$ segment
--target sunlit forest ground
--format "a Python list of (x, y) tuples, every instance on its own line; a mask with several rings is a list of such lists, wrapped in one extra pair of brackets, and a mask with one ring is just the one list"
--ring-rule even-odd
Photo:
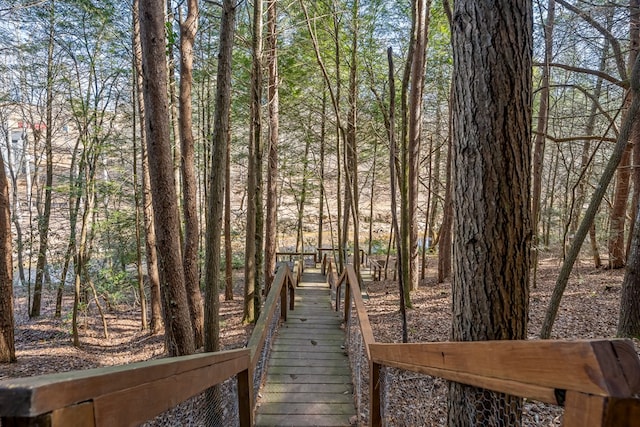
[[(71, 339), (70, 296), (66, 296), (64, 313), (61, 319), (53, 318), (55, 303), (55, 289), (49, 289), (44, 294), (43, 315), (36, 319), (28, 319), (26, 296), (19, 291), (15, 302), (17, 363), (0, 365), (0, 378), (27, 376), (135, 362), (164, 356), (163, 337), (140, 330), (139, 308), (133, 303), (114, 305), (107, 313), (109, 338), (105, 340), (99, 315), (93, 304), (81, 318), (80, 327), (81, 348), (73, 348)], [(623, 270), (594, 269), (588, 259), (583, 258), (575, 267), (565, 293), (553, 331), (552, 338), (573, 339), (608, 338), (615, 337)], [(408, 333), (410, 341), (445, 341), (449, 337), (451, 296), (450, 283), (437, 284), (435, 279), (437, 263), (435, 256), (430, 256), (427, 261), (427, 278), (423, 281), (420, 289), (412, 294), (413, 309), (408, 311)], [(383, 342), (401, 342), (400, 318), (398, 312), (397, 283), (389, 279), (376, 282), (368, 282), (365, 291), (365, 301), (376, 339)], [(529, 339), (537, 338), (561, 263), (559, 257), (551, 253), (541, 253), (538, 277), (538, 287), (531, 290), (529, 332)], [(221, 341), (224, 349), (239, 348), (246, 344), (252, 327), (241, 324), (243, 283), (241, 270), (236, 270), (234, 301), (224, 301), (221, 296)], [(640, 350), (640, 343), (636, 340), (636, 348)]]

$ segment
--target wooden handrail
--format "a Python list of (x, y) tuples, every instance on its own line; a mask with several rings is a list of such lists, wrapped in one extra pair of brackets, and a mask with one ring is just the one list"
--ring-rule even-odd
[(271, 323), (277, 307), (277, 299), (280, 295), (281, 309), (280, 318), (286, 322), (287, 316), (287, 292), (289, 295), (289, 310), (294, 310), (294, 302), (295, 288), (293, 279), (290, 268), (287, 264), (281, 264), (278, 269), (275, 277), (264, 305), (247, 345), (251, 355), (251, 359), (252, 373), (255, 368), (260, 356), (269, 331), (269, 326)]
[[(543, 341), (506, 341), (458, 342), (401, 344), (376, 343), (360, 291), (358, 279), (353, 266), (348, 265), (336, 284), (336, 311), (340, 309), (341, 289), (345, 285), (344, 321), (348, 321), (352, 305), (356, 312), (369, 365), (369, 422), (373, 427), (382, 425), (380, 372), (383, 365), (421, 373), (474, 386), (561, 406), (565, 408), (564, 423), (565, 427), (592, 426), (640, 426), (640, 399), (633, 397), (640, 393), (640, 360), (630, 340)], [(334, 273), (330, 258), (325, 265), (327, 278)]]
[[(362, 339), (364, 343), (364, 347), (369, 366), (369, 404), (370, 424), (377, 426), (381, 425), (382, 417), (381, 418), (380, 386), (380, 365), (373, 363), (370, 351), (370, 347), (375, 341), (371, 326), (361, 293), (359, 280), (354, 268), (352, 265), (347, 265), (344, 271), (336, 281), (335, 288), (336, 296), (335, 309), (339, 312), (341, 295), (341, 287), (345, 284), (344, 309), (344, 321), (347, 322), (351, 314), (351, 300), (356, 311)], [(332, 259), (329, 258), (326, 263), (327, 279), (331, 284), (330, 274), (335, 274)]]
[[(240, 426), (249, 427), (253, 422), (253, 372), (266, 341), (268, 329), (276, 310), (278, 296), (281, 303), (281, 318), (286, 319), (287, 309), (292, 310), (294, 302), (293, 279), (289, 267), (285, 265), (279, 268), (261, 314), (248, 344), (248, 348), (236, 350), (160, 359), (117, 366), (0, 381), (0, 417), (2, 425), (21, 426), (44, 425), (53, 426), (79, 425), (86, 426), (137, 425), (232, 377), (237, 375)], [(290, 297), (287, 307), (287, 292)]]
[[(0, 381), (0, 413), (3, 425), (49, 425), (53, 427), (71, 425), (96, 426), (119, 425), (137, 425), (175, 406), (177, 402), (181, 402), (233, 376), (238, 375), (238, 391), (242, 426), (251, 426), (251, 382), (249, 378), (250, 364), (250, 353), (248, 349), (227, 351), (153, 360), (125, 365), (7, 380)], [(165, 390), (172, 390), (170, 395)]]
[(593, 426), (640, 425), (640, 399), (632, 397), (640, 391), (640, 361), (630, 340), (601, 340), (569, 341), (545, 340), (541, 341), (503, 341), (388, 344), (372, 343), (370, 347), (372, 362), (379, 366), (389, 366), (439, 377), (444, 379), (565, 407), (564, 426)]

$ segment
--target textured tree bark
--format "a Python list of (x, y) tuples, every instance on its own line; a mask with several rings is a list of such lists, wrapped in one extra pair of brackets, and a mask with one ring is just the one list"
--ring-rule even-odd
[(265, 226), (265, 251), (264, 264), (265, 294), (269, 290), (274, 278), (276, 262), (277, 204), (278, 151), (279, 125), (278, 54), (277, 49), (277, 0), (267, 0), (267, 9), (268, 20), (267, 49), (268, 89), (269, 123), (269, 139), (267, 183)]
[(419, 280), (418, 263), (418, 215), (419, 179), (422, 130), (422, 111), (425, 69), (426, 65), (426, 52), (428, 41), (428, 35), (430, 0), (414, 0), (415, 40), (414, 54), (411, 58), (411, 72), (409, 98), (408, 161), (408, 207), (409, 267), (409, 289), (405, 288), (405, 292), (418, 289)]
[[(630, 134), (629, 143), (624, 152), (618, 168), (614, 193), (612, 210), (610, 216), (610, 224), (608, 245), (609, 253), (609, 260), (608, 267), (612, 269), (624, 268), (626, 260), (625, 227), (629, 195), (631, 188), (631, 159), (634, 145), (638, 145), (640, 136), (633, 132)], [(635, 62), (638, 54), (638, 40), (639, 36), (638, 21), (638, 2), (635, 0), (630, 0), (629, 6), (630, 12), (630, 33), (631, 47), (628, 58), (628, 67), (631, 68)], [(623, 68), (620, 73), (621, 78), (625, 78), (626, 74)], [(630, 96), (626, 101), (631, 102)], [(636, 208), (633, 204), (632, 211)], [(624, 115), (628, 114), (627, 110)]]
[(134, 61), (136, 76), (136, 84), (139, 120), (141, 124), (140, 129), (142, 185), (142, 198), (145, 238), (147, 274), (150, 291), (151, 312), (150, 329), (152, 334), (160, 333), (163, 327), (160, 282), (155, 232), (154, 216), (153, 214), (147, 143), (147, 136), (145, 124), (146, 113), (144, 97), (144, 79), (142, 67), (142, 48), (140, 36), (139, 1), (135, 0), (133, 7), (134, 44)]
[[(359, 207), (358, 162), (358, 154), (356, 138), (357, 120), (358, 78), (358, 55), (359, 1), (355, 0), (352, 4), (351, 27), (351, 52), (349, 68), (349, 88), (348, 99), (349, 109), (347, 117), (347, 122), (345, 144), (345, 152), (346, 156), (345, 163), (345, 212), (344, 221), (345, 227), (344, 231), (345, 235), (348, 228), (349, 216), (349, 210), (353, 221), (353, 266), (359, 278), (360, 266), (360, 253), (359, 232), (360, 228)], [(349, 242), (347, 237), (344, 242)]]
[(630, 179), (631, 175), (630, 162), (632, 150), (632, 146), (628, 144), (623, 154), (620, 162), (618, 168), (613, 199), (613, 205), (610, 216), (609, 238), (608, 243), (609, 257), (608, 268), (615, 269), (623, 268), (625, 264), (625, 231), (626, 213), (630, 190)]
[[(391, 47), (387, 49), (389, 85), (389, 103), (388, 126), (389, 154), (389, 160), (391, 199), (392, 234), (399, 235), (399, 231), (400, 227), (397, 212), (397, 192), (399, 176), (396, 172), (397, 154), (397, 149), (395, 125), (396, 108), (395, 103), (395, 83), (393, 59), (393, 52)], [(397, 262), (397, 268), (401, 270), (398, 276), (398, 280), (400, 307), (400, 311), (402, 322), (402, 331), (403, 343), (408, 342), (408, 334), (405, 299), (404, 296), (405, 288), (403, 284), (402, 263), (401, 241), (396, 238)], [(386, 254), (390, 254), (389, 249)], [(388, 255), (387, 257), (387, 266), (388, 264)]]
[(140, 0), (140, 15), (144, 84), (145, 105), (147, 110), (146, 121), (147, 140), (154, 214), (156, 221), (156, 241), (162, 290), (165, 330), (165, 338), (168, 352), (171, 356), (192, 354), (195, 349), (183, 273), (182, 252), (180, 242), (180, 217), (178, 207), (169, 128), (169, 108), (167, 96), (167, 66), (165, 60), (166, 47), (164, 9), (162, 0)]
[(209, 194), (206, 237), (205, 284), (206, 295), (205, 302), (205, 352), (219, 351), (219, 314), (218, 286), (220, 279), (220, 262), (221, 224), (223, 213), (223, 209), (225, 174), (227, 159), (226, 154), (229, 138), (231, 98), (231, 72), (235, 19), (235, 0), (224, 0), (222, 10), (220, 33), (219, 52), (213, 135), (212, 142), (211, 164), (217, 166), (211, 168), (211, 173), (209, 179)]
[(38, 219), (39, 246), (38, 250), (36, 268), (36, 276), (34, 286), (34, 297), (30, 317), (36, 317), (40, 315), (41, 307), (41, 296), (46, 265), (49, 240), (48, 234), (51, 215), (52, 189), (53, 183), (53, 157), (52, 142), (53, 116), (53, 69), (55, 9), (55, 4), (53, 1), (50, 6), (48, 51), (47, 62), (46, 105), (45, 157), (46, 167), (44, 205), (42, 214)]
[(224, 210), (225, 262), (225, 301), (233, 300), (233, 259), (231, 235), (231, 148), (230, 133), (228, 132), (226, 136), (225, 149), (226, 154), (225, 163), (224, 192)]
[(622, 286), (621, 300), (617, 333), (618, 337), (640, 338), (640, 209), (636, 209), (635, 225), (633, 232), (629, 256)]
[[(142, 236), (141, 227), (141, 198), (139, 189), (138, 154), (138, 149), (137, 126), (138, 122), (137, 113), (137, 96), (135, 88), (132, 91), (132, 126), (133, 158), (132, 167), (135, 214), (136, 261), (136, 265), (138, 292), (140, 300), (141, 324), (141, 330), (147, 330), (148, 326), (147, 305), (144, 282), (144, 274), (142, 262), (142, 249), (139, 243)], [(134, 79), (137, 77), (134, 74)]]
[(548, 3), (546, 21), (544, 25), (545, 48), (544, 65), (542, 69), (538, 117), (536, 127), (536, 134), (534, 144), (532, 190), (532, 204), (531, 202), (533, 239), (532, 246), (532, 286), (536, 288), (537, 267), (538, 261), (540, 234), (538, 225), (540, 216), (544, 152), (545, 150), (549, 109), (550, 75), (550, 63), (553, 57), (553, 36), (555, 17), (555, 0), (549, 0)]
[(451, 167), (452, 161), (452, 142), (450, 137), (449, 139), (447, 153), (445, 180), (446, 178), (444, 205), (443, 206), (443, 221), (440, 229), (438, 247), (438, 283), (443, 283), (446, 278), (450, 277), (451, 273), (452, 257), (452, 227), (453, 213), (451, 181), (452, 179)]
[(200, 287), (199, 256), (199, 237), (200, 239), (197, 199), (197, 184), (195, 168), (195, 159), (192, 112), (192, 101), (191, 96), (193, 77), (193, 46), (198, 27), (198, 0), (189, 0), (187, 4), (188, 10), (186, 19), (180, 23), (180, 56), (181, 60), (180, 73), (179, 102), (179, 121), (181, 148), (181, 162), (183, 189), (184, 238), (183, 251), (184, 276), (194, 337), (195, 346), (199, 349), (203, 344), (204, 311)]
[(326, 112), (327, 102), (326, 89), (323, 90), (321, 123), (319, 155), (319, 165), (320, 185), (319, 194), (318, 217), (318, 228), (317, 247), (322, 249), (323, 245), (324, 212), (325, 194), (325, 167), (326, 123)]
[[(455, 2), (453, 29), (454, 76), (453, 133), (454, 140), (453, 175), (454, 235), (453, 258), (453, 317), (451, 338), (456, 341), (526, 339), (531, 234), (530, 205), (531, 176), (532, 24), (532, 0), (519, 0), (497, 4), (487, 0), (460, 0)], [(521, 415), (522, 399), (451, 382), (449, 393), (449, 426), (473, 426), (516, 425)]]
[(253, 59), (251, 73), (250, 104), (250, 112), (247, 177), (247, 202), (245, 248), (245, 271), (243, 323), (252, 323), (257, 320), (259, 313), (259, 290), (258, 277), (257, 252), (263, 249), (257, 243), (263, 238), (257, 239), (258, 227), (258, 204), (262, 204), (262, 198), (259, 194), (259, 168), (258, 163), (261, 157), (258, 153), (261, 148), (261, 128), (262, 124), (261, 109), (262, 85), (262, 22), (263, 0), (256, 0), (254, 4), (253, 17), (253, 27), (252, 50)]
[(9, 363), (16, 362), (14, 335), (13, 292), (12, 240), (10, 206), (8, 183), (5, 171), (5, 167), (2, 155), (0, 155), (0, 230), (3, 230), (0, 234), (0, 363)]
[[(636, 211), (640, 198), (640, 125), (637, 121), (631, 137), (633, 147), (632, 166), (632, 175), (633, 189), (631, 207), (631, 213), (630, 218), (635, 218), (637, 213)], [(630, 26), (630, 32), (629, 36), (630, 40), (629, 59), (630, 67), (634, 62), (635, 58), (640, 50), (640, 0), (629, 0)], [(632, 219), (629, 229), (629, 237), (626, 244), (625, 253), (630, 254), (630, 247), (634, 231), (635, 223)]]

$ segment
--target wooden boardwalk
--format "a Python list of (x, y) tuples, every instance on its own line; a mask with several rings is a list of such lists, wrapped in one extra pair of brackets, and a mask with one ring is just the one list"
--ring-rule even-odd
[(345, 336), (344, 331), (340, 329), (341, 321), (339, 316), (331, 307), (329, 287), (318, 269), (307, 269), (304, 274), (295, 295), (295, 310), (288, 313), (288, 320), (281, 326), (274, 342), (268, 365), (265, 385), (261, 391), (256, 414), (256, 426), (349, 426), (356, 414), (353, 400), (351, 376), (348, 359), (343, 348)]

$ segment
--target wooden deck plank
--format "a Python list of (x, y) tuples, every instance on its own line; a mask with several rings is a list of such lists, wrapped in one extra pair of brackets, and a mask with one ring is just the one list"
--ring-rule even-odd
[(353, 401), (351, 377), (348, 359), (344, 351), (345, 334), (341, 327), (342, 321), (338, 314), (331, 308), (330, 290), (323, 276), (312, 270), (306, 270), (297, 288), (295, 310), (289, 312), (287, 321), (281, 327), (273, 344), (268, 366), (266, 381), (260, 393), (259, 404), (256, 415), (256, 426), (346, 426), (356, 414)]
[[(311, 366), (316, 367), (331, 367), (336, 365), (336, 359), (306, 359), (284, 358), (270, 358), (269, 363), (269, 367), (287, 366), (292, 367), (307, 367)], [(345, 366), (347, 361), (344, 360)]]
[(256, 419), (256, 426), (293, 427), (315, 426), (320, 427), (343, 426), (350, 426), (349, 420), (350, 416), (344, 415), (263, 415), (258, 412)]
[[(308, 340), (311, 333), (316, 337), (334, 339), (339, 339), (344, 341), (344, 332), (338, 329), (333, 329), (327, 330), (327, 328), (290, 328), (292, 329), (283, 329), (278, 332), (279, 336), (283, 338), (292, 339)], [(326, 325), (332, 328), (334, 327), (331, 325)], [(309, 330), (313, 329), (313, 331)]]
[(351, 382), (351, 378), (350, 375), (325, 375), (303, 374), (268, 374), (267, 382), (287, 384), (291, 383), (296, 384), (302, 383), (303, 384), (347, 384)]
[(350, 392), (341, 394), (337, 393), (290, 393), (286, 392), (280, 393), (273, 392), (265, 395), (261, 398), (261, 404), (273, 402), (304, 403), (334, 403), (353, 404), (353, 397)]
[(265, 385), (261, 393), (264, 396), (270, 393), (310, 393), (314, 394), (325, 393), (329, 393), (351, 395), (353, 388), (352, 384), (304, 384), (270, 383), (268, 381)]
[(348, 365), (340, 366), (273, 366), (269, 365), (269, 373), (273, 375), (313, 375), (322, 376), (333, 375), (350, 376), (350, 371)]
[(260, 413), (264, 415), (336, 415), (351, 414), (353, 411), (353, 403), (332, 403), (310, 402), (299, 403), (281, 402), (269, 402), (260, 404)]
[(343, 361), (340, 363), (347, 363), (348, 361), (347, 357), (344, 353), (328, 352), (330, 353), (307, 352), (299, 352), (295, 354), (291, 354), (290, 352), (280, 351), (273, 351), (270, 355), (270, 359), (275, 359), (280, 358), (289, 359), (312, 360), (325, 360), (330, 359)]

